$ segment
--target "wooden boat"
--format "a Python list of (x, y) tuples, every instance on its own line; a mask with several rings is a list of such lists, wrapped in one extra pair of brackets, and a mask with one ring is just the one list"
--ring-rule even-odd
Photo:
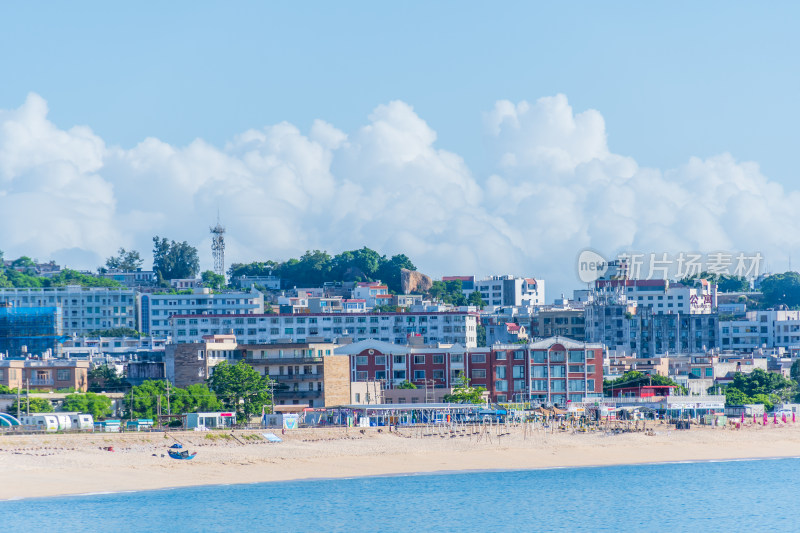
[(191, 460), (196, 456), (197, 452), (191, 453), (187, 450), (179, 451), (170, 449), (168, 452), (169, 456), (174, 459), (185, 460)]

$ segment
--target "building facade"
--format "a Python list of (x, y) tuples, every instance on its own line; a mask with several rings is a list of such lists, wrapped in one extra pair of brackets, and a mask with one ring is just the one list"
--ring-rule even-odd
[(800, 311), (792, 310), (765, 310), (763, 311), (748, 311), (743, 319), (720, 321), (720, 347), (727, 350), (750, 351), (760, 348), (783, 348), (790, 349), (800, 347)]
[(474, 290), (480, 292), (482, 299), (490, 306), (500, 307), (513, 306), (511, 307), (545, 305), (545, 291), (544, 280), (539, 280), (532, 278), (520, 278), (509, 275), (503, 276), (492, 276), (483, 280), (475, 281), (473, 290), (463, 288), (464, 294), (468, 296)]
[(477, 346), (477, 312), (458, 312), (350, 313), (346, 312), (341, 314), (248, 314), (226, 315), (173, 315), (170, 320), (172, 340), (176, 343), (199, 342), (204, 335), (233, 334), (243, 344), (291, 344), (318, 342), (334, 343), (355, 342), (368, 339), (404, 344), (412, 338), (426, 344), (461, 344), (467, 346)]
[(0, 385), (4, 385), (12, 389), (31, 389), (49, 391), (54, 391), (60, 389), (73, 389), (80, 392), (86, 392), (88, 387), (88, 375), (89, 363), (85, 361), (47, 359), (43, 360), (0, 360)]
[(57, 357), (61, 355), (62, 327), (61, 309), (57, 307), (43, 307), (21, 308), (9, 306), (0, 307), (0, 353), (8, 357), (24, 357), (28, 355), (49, 356)]
[[(172, 335), (170, 317), (174, 315), (252, 315), (263, 312), (264, 306), (263, 294), (254, 289), (247, 292), (213, 292), (207, 288), (198, 288), (187, 294), (140, 294), (139, 299), (139, 322), (141, 326), (140, 332), (157, 337)], [(194, 338), (198, 341), (203, 335), (199, 335)]]
[(33, 288), (0, 288), (0, 304), (5, 303), (18, 308), (47, 307), (61, 307), (62, 331), (65, 335), (74, 335), (83, 336), (95, 331), (116, 328), (136, 328), (136, 301), (134, 289), (97, 287), (87, 288), (79, 286), (63, 286), (61, 287)]

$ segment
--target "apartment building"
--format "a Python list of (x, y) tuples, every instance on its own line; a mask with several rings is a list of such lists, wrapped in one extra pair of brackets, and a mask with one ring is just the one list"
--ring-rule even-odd
[(134, 289), (96, 287), (88, 288), (77, 286), (63, 286), (61, 287), (33, 288), (0, 288), (0, 305), (4, 304), (19, 308), (48, 307), (57, 307), (61, 308), (62, 331), (64, 335), (75, 335), (82, 336), (94, 331), (116, 328), (136, 328), (136, 298)]
[(242, 352), (238, 348), (235, 336), (231, 335), (208, 335), (193, 343), (177, 344), (167, 344), (165, 351), (165, 369), (167, 379), (177, 387), (184, 388), (190, 385), (204, 383), (212, 373), (214, 367), (224, 361), (230, 364), (237, 364), (243, 357)]
[(561, 336), (568, 337), (574, 340), (581, 341), (585, 340), (586, 336), (585, 317), (585, 312), (584, 308), (580, 308), (549, 306), (536, 309), (530, 323), (530, 336), (538, 338), (556, 336)]
[(800, 348), (800, 311), (788, 310), (765, 310), (763, 311), (748, 311), (743, 319), (720, 321), (719, 326), (720, 348), (739, 351), (750, 351), (760, 348)]
[[(351, 380), (358, 382), (373, 381), (383, 383), (385, 388), (393, 389), (407, 379), (419, 388), (449, 389), (458, 384), (462, 374), (469, 378), (472, 385), (486, 387), (489, 401), (501, 403), (516, 401), (531, 401), (565, 406), (569, 401), (580, 401), (602, 394), (603, 362), (604, 347), (599, 344), (591, 344), (558, 337), (554, 337), (523, 345), (496, 345), (484, 348), (466, 348), (459, 346), (440, 348), (404, 346), (372, 340), (345, 345), (337, 349), (336, 354), (351, 356)], [(427, 394), (421, 390), (416, 396), (421, 397)]]
[(629, 304), (635, 304), (638, 308), (651, 307), (653, 314), (669, 314), (673, 313), (694, 314), (708, 314), (714, 312), (717, 306), (717, 286), (701, 279), (700, 288), (692, 288), (665, 280), (613, 279), (600, 279), (595, 282), (595, 291), (599, 297), (612, 296), (617, 298), (624, 297)]
[(262, 375), (268, 376), (275, 382), (274, 391), (275, 405), (304, 405), (308, 407), (316, 407), (346, 405), (351, 403), (350, 357), (341, 355), (335, 355), (334, 350), (340, 345), (329, 343), (305, 343), (301, 344), (239, 344), (238, 348), (247, 363)]
[(458, 344), (469, 347), (477, 346), (477, 312), (453, 312), (353, 313), (332, 314), (328, 313), (285, 314), (189, 315), (173, 315), (170, 319), (172, 340), (176, 343), (199, 342), (204, 335), (233, 334), (242, 344), (290, 344), (313, 342), (342, 343), (372, 339), (404, 345), (411, 338), (424, 344)]
[[(246, 292), (215, 292), (207, 288), (197, 288), (188, 294), (139, 294), (139, 315), (140, 331), (148, 335), (159, 337), (171, 335), (170, 317), (174, 315), (213, 315), (217, 316), (232, 315), (251, 315), (263, 313), (264, 307), (263, 294), (254, 289)], [(203, 334), (194, 338), (199, 341)], [(228, 333), (222, 330), (218, 333)]]
[(46, 359), (44, 360), (0, 360), (0, 385), (4, 385), (12, 389), (31, 389), (49, 391), (54, 391), (60, 389), (73, 389), (80, 392), (86, 392), (88, 387), (88, 373), (89, 361)]
[(520, 278), (509, 275), (493, 276), (474, 282), (474, 289), (463, 288), (464, 295), (468, 296), (474, 291), (480, 292), (482, 298), (488, 305), (497, 307), (506, 306), (518, 307), (523, 306), (527, 307), (545, 304), (545, 287), (544, 280), (539, 280), (532, 278)]

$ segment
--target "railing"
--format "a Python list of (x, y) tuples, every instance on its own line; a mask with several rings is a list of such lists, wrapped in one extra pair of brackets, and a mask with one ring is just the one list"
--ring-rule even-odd
[(52, 379), (29, 379), (29, 384), (33, 386), (36, 385), (54, 385), (54, 380)]
[(320, 380), (324, 379), (322, 374), (284, 374), (282, 375), (269, 375), (270, 379), (278, 382), (285, 381), (297, 381)]

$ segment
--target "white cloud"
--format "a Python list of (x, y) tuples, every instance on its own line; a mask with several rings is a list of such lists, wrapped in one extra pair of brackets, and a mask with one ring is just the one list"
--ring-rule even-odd
[(109, 147), (86, 126), (61, 130), (47, 119), (47, 103), (34, 93), (17, 109), (0, 111), (0, 221), (8, 229), (0, 246), (9, 258), (29, 254), (44, 260), (54, 256), (74, 267), (94, 268), (121, 245), (149, 254), (153, 234), (190, 242), (200, 249), (204, 268), (211, 266), (208, 229), (219, 211), (228, 230), (227, 261), (284, 259), (314, 247), (336, 252), (366, 245), (388, 254), (407, 253), (423, 271), (436, 275), (510, 273), (546, 278), (553, 290), (578, 286), (573, 261), (583, 246), (609, 254), (625, 249), (642, 251), (753, 250), (781, 259), (800, 241), (799, 225), (790, 215), (800, 196), (763, 177), (756, 164), (739, 162), (727, 153), (705, 159), (690, 158), (684, 166), (665, 170), (641, 168), (634, 159), (609, 152), (603, 115), (593, 109), (575, 113), (563, 94), (529, 103), (500, 101), (484, 117), (496, 166), (494, 174), (475, 177), (459, 155), (436, 147), (437, 133), (407, 103), (396, 101), (377, 107), (362, 127), (348, 133), (318, 119), (307, 134), (288, 122), (246, 131), (219, 148), (200, 139), (180, 148), (149, 137), (133, 148)]

